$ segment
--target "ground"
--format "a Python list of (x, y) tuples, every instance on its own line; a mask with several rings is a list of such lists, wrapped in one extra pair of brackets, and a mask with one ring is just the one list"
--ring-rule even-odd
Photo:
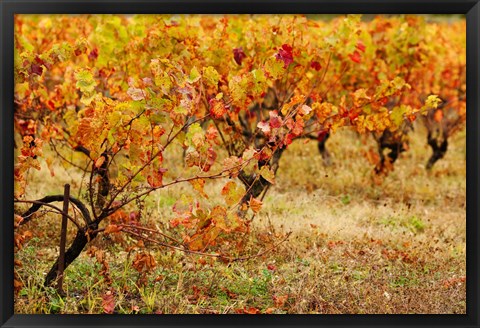
[[(418, 124), (411, 136), (410, 150), (399, 157), (393, 172), (381, 182), (374, 183), (372, 176), (373, 167), (364, 154), (375, 147), (372, 137), (362, 139), (348, 130), (339, 131), (326, 142), (334, 160), (332, 166), (324, 167), (315, 142), (295, 141), (282, 157), (275, 185), (269, 189), (262, 210), (254, 219), (245, 252), (251, 255), (277, 244), (289, 231), (293, 232), (288, 239), (260, 257), (231, 263), (159, 248), (150, 250), (158, 265), (145, 286), (139, 286), (137, 272), (131, 267), (132, 257), (110, 240), (100, 239), (92, 243), (97, 247), (104, 247), (110, 264), (111, 287), (99, 275), (100, 265), (93, 259), (84, 254), (67, 269), (64, 286), (67, 296), (61, 299), (53, 289), (42, 290), (43, 279), (58, 253), (59, 218), (50, 213), (27, 224), (34, 235), (16, 255), (23, 265), (18, 271), (24, 286), (15, 299), (15, 313), (104, 313), (107, 289), (113, 294), (114, 313), (417, 313), (466, 313), (465, 279), (466, 271), (466, 181), (465, 130), (454, 136), (446, 156), (429, 172), (423, 168), (431, 152), (426, 143), (426, 131)], [(173, 203), (189, 186), (180, 187), (163, 191), (147, 202), (143, 219), (147, 224), (164, 227)], [(44, 173), (31, 173), (29, 195), (33, 198), (60, 192), (64, 182), (71, 182), (73, 191), (80, 187), (71, 181), (79, 177), (59, 166), (53, 179)], [(209, 188), (221, 188), (223, 182), (214, 182)]]

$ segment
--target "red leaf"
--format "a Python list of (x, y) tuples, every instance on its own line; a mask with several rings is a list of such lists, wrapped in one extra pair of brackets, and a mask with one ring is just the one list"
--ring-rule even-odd
[(275, 110), (269, 112), (270, 119), (270, 123), (269, 123), (272, 128), (278, 128), (282, 126), (283, 122), (281, 117), (279, 116), (277, 111)]
[(208, 172), (213, 164), (215, 163), (217, 156), (217, 154), (212, 146), (207, 149), (206, 159), (204, 163), (203, 164), (202, 169), (204, 172)]
[(357, 51), (353, 52), (355, 53), (349, 55), (349, 58), (353, 61), (357, 63), (360, 63), (361, 61), (361, 56), (359, 52)]
[(114, 297), (111, 291), (107, 291), (102, 297), (102, 305), (104, 312), (108, 314), (112, 314), (114, 310), (115, 306), (115, 302)]
[(317, 71), (321, 70), (322, 67), (318, 61), (312, 61), (310, 65), (311, 67), (312, 68), (316, 70)]
[(348, 116), (350, 120), (350, 122), (353, 122), (359, 115), (359, 113), (355, 111), (349, 111)]
[(128, 216), (129, 216), (129, 219), (131, 223), (138, 223), (138, 219), (140, 215), (138, 211), (131, 211)]
[(47, 102), (47, 106), (50, 110), (54, 111), (52, 110), (55, 110), (55, 105), (53, 101), (52, 100), (48, 100)]
[(356, 47), (359, 50), (363, 52), (365, 52), (366, 47), (365, 46), (362, 41), (358, 41)]
[(288, 133), (285, 137), (284, 141), (284, 145), (288, 146), (289, 145), (293, 142), (293, 139), (297, 136), (292, 133)]
[(277, 60), (282, 60), (284, 63), (284, 68), (287, 68), (289, 64), (291, 64), (293, 61), (292, 47), (291, 46), (287, 44), (283, 44), (282, 47), (275, 56)]
[(243, 59), (247, 57), (242, 48), (241, 47), (239, 48), (234, 48), (233, 50), (234, 58), (235, 62), (239, 65), (241, 65)]
[(98, 58), (98, 48), (94, 48), (89, 54), (88, 57), (90, 60), (94, 60)]
[(378, 103), (382, 106), (384, 106), (386, 103), (387, 105), (388, 99), (387, 97), (384, 97), (380, 99), (379, 98)]
[(32, 62), (30, 69), (31, 74), (33, 74), (42, 75), (43, 69), (40, 65), (33, 63)]

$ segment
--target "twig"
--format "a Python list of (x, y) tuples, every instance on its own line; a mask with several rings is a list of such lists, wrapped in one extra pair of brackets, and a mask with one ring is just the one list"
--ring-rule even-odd
[(180, 245), (182, 245), (184, 244), (180, 242), (172, 237), (167, 235), (162, 232), (157, 230), (151, 229), (144, 227), (126, 224), (118, 224), (118, 226), (129, 228), (137, 229), (154, 233), (158, 234)]
[(127, 229), (123, 229), (123, 231), (137, 237), (155, 244), (172, 249), (181, 251), (185, 253), (193, 254), (211, 257), (220, 258), (232, 262), (240, 261), (244, 261), (255, 258), (260, 257), (271, 251), (277, 247), (288, 239), (292, 232), (288, 232), (286, 236), (281, 240), (277, 243), (271, 247), (265, 250), (254, 255), (242, 257), (229, 257), (224, 255), (201, 252), (197, 251), (193, 251), (188, 249), (175, 246), (164, 243), (150, 238), (134, 232)]
[[(25, 203), (29, 203), (33, 204), (28, 211), (21, 215), (25, 219), (22, 224), (26, 223), (30, 220), (29, 216), (35, 212), (43, 206), (49, 206), (53, 208), (62, 213), (60, 209), (48, 203), (54, 202), (58, 202), (63, 201), (63, 195), (50, 195), (52, 196), (47, 196), (37, 200), (32, 201), (30, 200), (19, 200), (17, 199), (13, 202)], [(92, 222), (89, 211), (82, 202), (75, 198), (70, 196), (69, 200), (80, 210), (84, 219), (89, 226)]]
[[(63, 211), (59, 208), (51, 204), (38, 201), (20, 200), (16, 200), (13, 202), (22, 203), (27, 203), (34, 204), (28, 211), (21, 215), (20, 215), (23, 219), (24, 220), (20, 222), (20, 226), (21, 225), (25, 224), (30, 221), (33, 214), (42, 206), (53, 208), (58, 214), (65, 215), (78, 229), (82, 229), (79, 223), (77, 223), (75, 219)], [(36, 209), (32, 211), (31, 209), (35, 207)]]

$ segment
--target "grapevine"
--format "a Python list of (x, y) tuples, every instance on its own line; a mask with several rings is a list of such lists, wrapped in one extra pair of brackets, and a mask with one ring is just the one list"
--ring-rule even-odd
[[(465, 56), (457, 56), (465, 39), (451, 37), (465, 30), (465, 23), (443, 28), (420, 17), (405, 16), (362, 21), (360, 15), (348, 15), (327, 23), (299, 15), (236, 16), (168, 15), (132, 16), (110, 15), (48, 16), (22, 15), (15, 18), (15, 124), (17, 155), (15, 170), (15, 203), (31, 205), (16, 212), (19, 227), (34, 219), (41, 206), (63, 213), (53, 203), (61, 200), (63, 195), (49, 195), (33, 201), (29, 196), (28, 171), (41, 169), (44, 162), (53, 176), (58, 162), (85, 176), (80, 183), (85, 192), (69, 199), (83, 220), (68, 215), (78, 231), (66, 254), (65, 268), (100, 234), (117, 236), (121, 233), (176, 249), (233, 260), (235, 256), (224, 242), (249, 232), (251, 219), (260, 211), (268, 188), (275, 183), (282, 155), (295, 140), (306, 138), (317, 139), (326, 163), (330, 161), (324, 142), (339, 129), (350, 128), (362, 135), (373, 135), (378, 142), (380, 159), (376, 167), (376, 173), (388, 172), (401, 152), (408, 148), (407, 133), (416, 119), (421, 116), (429, 131), (428, 142), (434, 151), (429, 167), (446, 152), (446, 140), (465, 122)], [(135, 204), (140, 208), (149, 196), (161, 197), (165, 189), (177, 184), (189, 184), (194, 192), (178, 200), (173, 207), (169, 225), (181, 231), (181, 240), (141, 225), (138, 215), (126, 212)], [(210, 202), (208, 183), (221, 179), (223, 203)], [(145, 274), (156, 264), (145, 252), (133, 260), (140, 273)], [(55, 281), (58, 259), (45, 278), (45, 286)], [(107, 272), (108, 266), (100, 253), (90, 252)], [(152, 234), (169, 240), (160, 243)]]

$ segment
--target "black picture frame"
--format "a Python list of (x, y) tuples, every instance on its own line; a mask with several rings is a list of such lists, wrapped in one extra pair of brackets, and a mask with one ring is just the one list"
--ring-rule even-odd
[[(480, 291), (480, 237), (478, 207), (479, 198), (478, 187), (480, 183), (478, 171), (479, 145), (479, 75), (480, 5), (477, 0), (301, 0), (198, 0), (123, 0), (119, 1), (97, 0), (68, 1), (61, 0), (28, 1), (22, 0), (2, 0), (0, 7), (1, 25), (1, 78), (0, 97), (2, 105), (0, 112), (0, 205), (1, 209), (0, 250), (0, 327), (112, 327), (135, 326), (145, 327), (212, 326), (241, 326), (258, 327), (262, 326), (297, 327), (315, 326), (330, 327), (364, 326), (395, 327), (479, 327), (480, 321), (479, 301)], [(14, 14), (48, 14), (157, 13), (236, 14), (257, 13), (262, 14), (301, 13), (344, 13), (383, 14), (408, 13), (439, 14), (465, 14), (467, 22), (467, 218), (467, 309), (465, 315), (270, 315), (245, 316), (239, 315), (88, 315), (14, 315), (13, 296), (13, 183), (13, 96), (14, 92), (13, 73), (13, 29)]]

